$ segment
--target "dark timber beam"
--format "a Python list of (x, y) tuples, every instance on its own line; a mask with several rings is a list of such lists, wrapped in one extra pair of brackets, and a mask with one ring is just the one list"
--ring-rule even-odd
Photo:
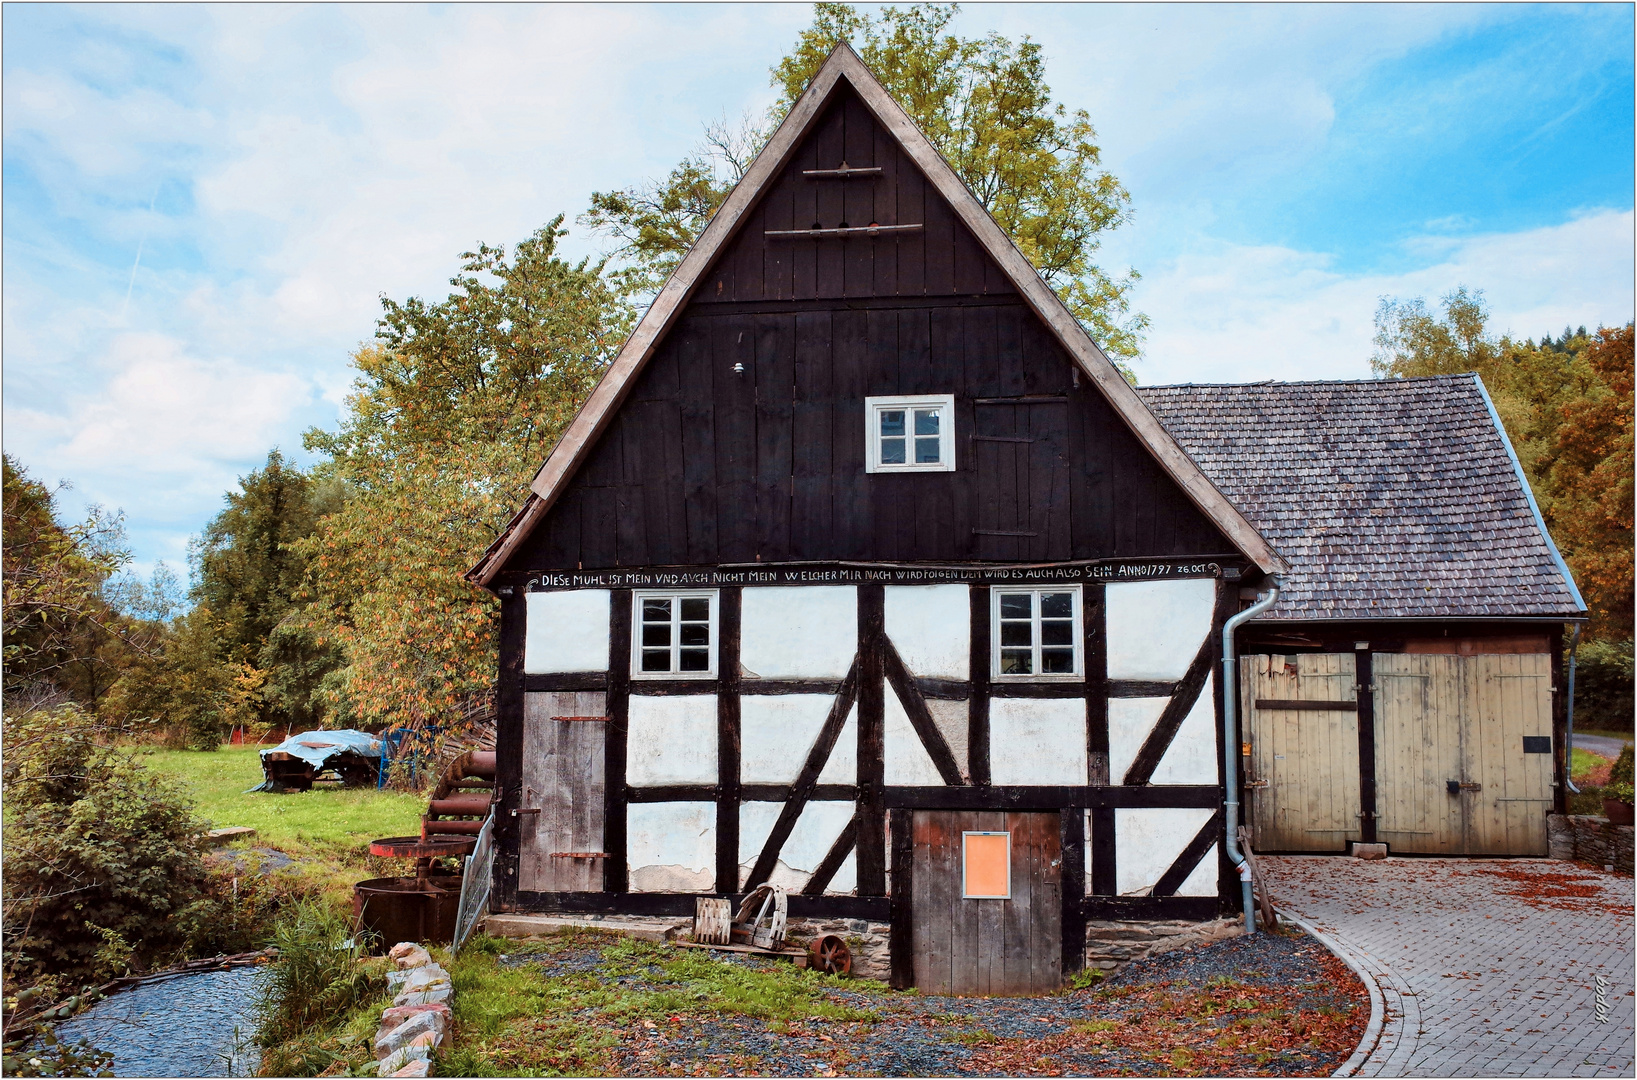
[(626, 788), (625, 782), (628, 728), (632, 619), (632, 589), (616, 589), (611, 592), (610, 654), (606, 704), (608, 717), (605, 768), (605, 831), (604, 890), (610, 893), (625, 893), (628, 887)]
[(494, 908), (498, 911), (510, 911), (516, 904), (520, 858), (519, 818), (512, 815), (521, 800), (524, 733), (524, 683), (521, 676), (525, 642), (525, 599), (520, 590), (503, 589), (500, 602), (499, 675), (496, 692), (496, 727), (497, 767), (496, 784), (500, 798), (496, 814), (494, 839), (499, 856), (494, 863), (492, 890)]
[(858, 748), (859, 824), (857, 845), (858, 893), (863, 896), (880, 896), (886, 893), (885, 815), (883, 754), (884, 738), (884, 677), (881, 645), (884, 638), (884, 590), (882, 584), (866, 584), (858, 586)]
[(739, 882), (740, 780), (741, 736), (740, 698), (741, 587), (731, 586), (721, 589), (719, 596), (719, 646), (718, 665), (720, 689), (717, 698), (718, 737), (718, 765), (716, 841), (716, 890), (723, 893), (737, 890)]

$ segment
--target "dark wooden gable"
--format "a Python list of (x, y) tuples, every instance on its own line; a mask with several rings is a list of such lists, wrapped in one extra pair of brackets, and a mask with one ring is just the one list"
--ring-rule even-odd
[[(1074, 363), (1054, 335), (847, 84), (843, 84), (703, 278), (699, 289), (635, 380), (627, 399), (544, 519), (507, 562), (515, 570), (827, 560), (912, 561), (1025, 561), (1232, 554), (1236, 547), (1199, 511)], [(865, 396), (934, 393), (957, 396), (955, 473), (865, 474)], [(769, 231), (871, 226), (923, 225), (913, 232), (823, 239), (770, 237)], [(882, 170), (845, 179), (804, 175), (843, 166)]]

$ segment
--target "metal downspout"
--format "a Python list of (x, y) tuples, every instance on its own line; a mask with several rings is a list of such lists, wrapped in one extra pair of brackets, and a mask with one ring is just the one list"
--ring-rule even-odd
[(1240, 875), (1243, 906), (1247, 933), (1255, 933), (1255, 916), (1250, 869), (1238, 846), (1236, 830), (1239, 822), (1239, 804), (1238, 758), (1240, 747), (1237, 719), (1237, 658), (1234, 634), (1239, 626), (1272, 607), (1279, 595), (1282, 578), (1276, 575), (1271, 578), (1269, 591), (1250, 607), (1228, 619), (1222, 629), (1222, 660), (1223, 666), (1225, 814), (1226, 852)]
[(1572, 781), (1574, 718), (1574, 695), (1576, 672), (1576, 654), (1582, 626), (1576, 622), (1572, 632), (1567, 683), (1566, 726), (1565, 767), (1565, 782), (1570, 793), (1579, 795), (1580, 791)]

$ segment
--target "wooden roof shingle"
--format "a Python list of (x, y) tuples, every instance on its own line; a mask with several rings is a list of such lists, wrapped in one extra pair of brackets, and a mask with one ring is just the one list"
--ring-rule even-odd
[(1279, 601), (1262, 621), (1454, 618), (1575, 618), (1584, 616), (1585, 605), (1544, 525), (1511, 447), (1476, 374), (1406, 379), (1138, 387), (1138, 394), (1207, 476), (1291, 565)]

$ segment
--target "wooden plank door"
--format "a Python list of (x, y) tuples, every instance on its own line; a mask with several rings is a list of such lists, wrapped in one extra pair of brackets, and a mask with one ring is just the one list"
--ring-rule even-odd
[(1465, 658), (1455, 655), (1376, 653), (1372, 655), (1377, 763), (1377, 835), (1395, 852), (1423, 854), (1459, 854), (1468, 851), (1462, 807), (1467, 798), (1460, 788), (1452, 795), (1448, 784), (1466, 781), (1463, 744), (1467, 727), (1461, 718), (1466, 707)]
[(1547, 854), (1546, 816), (1553, 804), (1551, 667), (1549, 653), (1457, 656), (1465, 670), (1466, 707), (1463, 711), (1463, 781), (1478, 786), (1463, 789), (1463, 835), (1468, 853), (1542, 857)]
[(606, 721), (598, 718), (606, 717), (606, 696), (603, 692), (525, 693), (522, 809), (540, 811), (524, 815), (520, 831), (520, 892), (602, 891), (605, 858), (590, 857), (604, 852), (604, 796)]
[(1355, 659), (1352, 653), (1324, 654), (1306, 653), (1290, 655), (1251, 655), (1240, 658), (1241, 703), (1252, 754), (1246, 779), (1255, 848), (1273, 851), (1339, 851), (1360, 834), (1360, 774)]
[(1069, 469), (1066, 443), (1068, 426), (1066, 401), (1033, 401), (1012, 403), (981, 402), (975, 405), (974, 430), (970, 437), (977, 482), (977, 502), (974, 550), (984, 559), (1042, 559), (1067, 557), (1069, 546)]
[[(1024, 995), (1056, 992), (1062, 985), (1060, 814), (1054, 813), (1012, 813), (997, 811), (917, 811), (913, 812), (910, 917), (915, 986), (925, 993), (961, 995)], [(1009, 895), (1006, 899), (968, 898), (963, 895), (963, 837), (969, 832), (1010, 834)]]

